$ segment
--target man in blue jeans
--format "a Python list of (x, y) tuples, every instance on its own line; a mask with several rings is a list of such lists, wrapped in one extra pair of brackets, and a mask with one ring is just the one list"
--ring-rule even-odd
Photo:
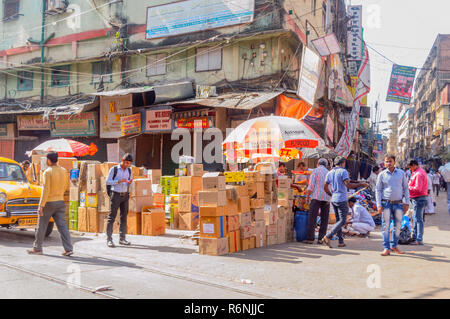
[(413, 242), (410, 243), (413, 245), (423, 245), (424, 223), (424, 210), (427, 205), (428, 201), (427, 197), (428, 195), (428, 180), (426, 172), (421, 168), (416, 160), (412, 160), (409, 164), (409, 167), (412, 173), (411, 178), (409, 182), (409, 194), (414, 210), (413, 219), (414, 223), (413, 234)]
[[(376, 201), (379, 214), (382, 214), (382, 222), (383, 244), (384, 249), (381, 256), (389, 256), (391, 251), (400, 254), (405, 254), (398, 249), (398, 241), (401, 229), (403, 214), (408, 211), (410, 202), (408, 184), (406, 175), (404, 171), (395, 167), (395, 163), (396, 159), (394, 155), (387, 155), (384, 160), (384, 164), (387, 169), (380, 173), (377, 179), (376, 190)], [(392, 219), (394, 222), (394, 233), (390, 241), (390, 226)]]
[[(346, 159), (341, 156), (337, 156), (334, 161), (335, 167), (326, 175), (324, 187), (324, 191), (331, 197), (331, 201), (336, 217), (336, 223), (332, 230), (322, 239), (323, 243), (332, 249), (331, 242), (331, 238), (336, 234), (337, 234), (339, 241), (338, 247), (346, 247), (342, 232), (342, 228), (345, 224), (349, 209), (348, 205), (347, 188), (354, 189), (360, 187), (369, 187), (369, 184), (365, 183), (354, 183), (350, 181), (348, 172), (345, 168)], [(329, 184), (332, 188), (332, 191), (329, 190)]]

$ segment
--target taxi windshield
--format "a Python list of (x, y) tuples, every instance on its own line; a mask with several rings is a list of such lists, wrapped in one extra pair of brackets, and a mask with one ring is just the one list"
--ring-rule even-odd
[(0, 181), (18, 181), (26, 182), (27, 180), (24, 174), (22, 169), (19, 165), (10, 163), (0, 163)]

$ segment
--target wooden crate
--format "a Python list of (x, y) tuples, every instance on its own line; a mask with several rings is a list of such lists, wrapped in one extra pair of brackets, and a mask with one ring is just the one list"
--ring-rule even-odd
[(133, 235), (141, 235), (142, 231), (142, 213), (138, 212), (138, 213), (133, 212), (129, 212), (128, 214), (127, 225), (127, 233)]

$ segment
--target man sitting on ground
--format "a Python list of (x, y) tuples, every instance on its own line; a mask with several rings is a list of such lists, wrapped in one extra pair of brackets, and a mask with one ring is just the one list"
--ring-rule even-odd
[(357, 202), (357, 199), (353, 197), (348, 200), (348, 204), (351, 211), (351, 215), (352, 219), (348, 226), (361, 235), (368, 236), (370, 232), (374, 230), (376, 225), (372, 217), (366, 208), (365, 208)]

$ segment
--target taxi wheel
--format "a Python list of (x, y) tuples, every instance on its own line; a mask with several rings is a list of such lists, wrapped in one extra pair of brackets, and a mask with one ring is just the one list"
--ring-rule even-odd
[(49, 237), (53, 230), (54, 226), (54, 222), (49, 222), (45, 235), (45, 237)]

